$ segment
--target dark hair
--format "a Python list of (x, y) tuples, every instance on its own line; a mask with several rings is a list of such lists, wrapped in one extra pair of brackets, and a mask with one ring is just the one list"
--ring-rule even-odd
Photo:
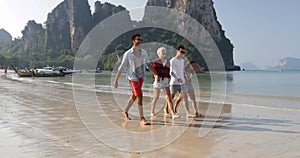
[(184, 49), (186, 48), (182, 45), (179, 45), (177, 48), (177, 50)]
[(191, 64), (195, 63), (195, 61), (191, 60), (188, 62)]
[(134, 34), (131, 38), (132, 41), (135, 40), (136, 37), (140, 37), (141, 36), (138, 32), (137, 34)]

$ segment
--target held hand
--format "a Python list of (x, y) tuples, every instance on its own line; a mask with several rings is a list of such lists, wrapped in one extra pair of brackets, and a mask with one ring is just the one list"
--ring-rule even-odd
[(118, 88), (118, 81), (115, 81), (114, 83), (114, 87), (117, 88)]
[(183, 83), (183, 80), (180, 78), (176, 80), (180, 83)]
[(155, 80), (156, 82), (160, 82), (160, 79), (158, 75), (155, 75)]

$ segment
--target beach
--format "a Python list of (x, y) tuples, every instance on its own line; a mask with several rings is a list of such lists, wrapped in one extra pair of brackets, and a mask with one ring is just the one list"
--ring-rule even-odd
[[(124, 121), (120, 108), (111, 108), (116, 102), (114, 97), (109, 92), (111, 88), (106, 87), (95, 92), (99, 101), (98, 105), (90, 104), (87, 100), (85, 108), (91, 110), (86, 112), (92, 125), (102, 121), (97, 118), (109, 118), (117, 128), (130, 131), (152, 133), (161, 128), (171, 131), (176, 128), (184, 128), (184, 132), (177, 138), (166, 145), (151, 151), (141, 152), (128, 152), (109, 146), (104, 142), (98, 139), (97, 136), (104, 137), (115, 144), (129, 144), (114, 132), (108, 133), (99, 133), (95, 135), (84, 120), (79, 108), (76, 104), (71, 83), (64, 80), (71, 80), (72, 77), (49, 79), (34, 79), (28, 78), (22, 79), (15, 77), (1, 75), (0, 80), (0, 149), (1, 157), (31, 157), (109, 157), (152, 158), (156, 157), (179, 158), (184, 157), (207, 158), (230, 157), (263, 157), (267, 158), (296, 157), (300, 157), (300, 110), (296, 109), (262, 106), (254, 106), (250, 104), (231, 104), (225, 103), (219, 117), (208, 115), (204, 118), (186, 119), (181, 105), (179, 110), (182, 117), (174, 121), (169, 118), (164, 118), (161, 110), (157, 117), (152, 120), (152, 126), (140, 127), (138, 118), (134, 116), (132, 121)], [(211, 103), (205, 101), (199, 103), (199, 110), (205, 114)], [(209, 130), (208, 134), (200, 137), (199, 132), (200, 128)], [(107, 116), (99, 116), (100, 110), (96, 108), (100, 106)], [(103, 130), (104, 126), (98, 125), (93, 130)], [(135, 104), (129, 114), (134, 114), (136, 109)], [(149, 114), (146, 107), (145, 117), (150, 120)], [(217, 120), (210, 130), (210, 124)], [(145, 107), (150, 102), (145, 99)], [(144, 144), (150, 148), (153, 144)], [(233, 100), (226, 98), (228, 103)]]

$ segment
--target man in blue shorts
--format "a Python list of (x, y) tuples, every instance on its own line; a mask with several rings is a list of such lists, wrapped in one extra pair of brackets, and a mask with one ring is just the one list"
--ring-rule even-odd
[(193, 118), (196, 116), (191, 114), (190, 114), (188, 101), (187, 90), (185, 83), (184, 71), (185, 63), (184, 65), (184, 60), (182, 57), (186, 52), (185, 53), (185, 48), (183, 45), (179, 45), (181, 46), (178, 46), (176, 56), (171, 59), (170, 62), (170, 76), (171, 74), (170, 87), (171, 95), (172, 99), (174, 98), (177, 92), (179, 93), (179, 97), (183, 98), (184, 102), (184, 105), (186, 113), (186, 117), (189, 118)]

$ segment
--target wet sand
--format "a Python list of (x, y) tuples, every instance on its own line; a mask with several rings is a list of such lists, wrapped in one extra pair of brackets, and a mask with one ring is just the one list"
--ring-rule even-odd
[[(225, 105), (221, 116), (213, 127), (209, 134), (203, 137), (199, 137), (199, 128), (209, 128), (208, 122), (215, 120), (214, 116), (208, 116), (205, 118), (197, 118), (191, 121), (191, 124), (185, 124), (186, 120), (184, 117), (182, 106), (179, 110), (183, 117), (175, 121), (175, 125), (180, 125), (188, 128), (178, 139), (166, 146), (152, 151), (136, 153), (131, 153), (122, 151), (109, 147), (94, 137), (82, 122), (76, 110), (72, 91), (72, 87), (53, 84), (40, 85), (33, 83), (39, 80), (24, 82), (9, 80), (2, 77), (0, 79), (0, 149), (1, 157), (72, 157), (141, 157), (145, 158), (164, 157), (170, 158), (193, 157), (197, 158), (240, 157), (268, 157), (272, 158), (281, 157), (300, 157), (299, 145), (300, 139), (300, 111), (250, 107), (237, 105)], [(170, 128), (175, 127), (170, 118), (164, 119), (161, 112), (158, 113), (158, 117), (153, 120), (151, 126), (147, 127), (140, 127), (138, 118), (134, 117), (132, 121), (124, 121), (120, 109), (112, 109), (111, 105), (112, 95), (104, 93), (97, 93), (99, 101), (105, 112), (109, 114), (108, 118), (117, 126), (126, 130), (146, 132), (163, 127)], [(90, 118), (95, 118), (94, 122), (97, 122), (97, 109), (92, 109), (96, 106), (87, 104), (90, 108), (91, 114)], [(102, 135), (109, 138), (116, 143), (128, 143), (120, 141), (113, 131), (110, 135)], [(200, 111), (205, 112), (209, 103), (200, 103)], [(131, 114), (134, 114), (135, 105), (133, 105)], [(100, 125), (94, 129), (101, 129)]]
[[(0, 69), (0, 75), (6, 74), (4, 72), (6, 71), (4, 69)], [(12, 70), (7, 70), (7, 73), (14, 73), (16, 71)]]

